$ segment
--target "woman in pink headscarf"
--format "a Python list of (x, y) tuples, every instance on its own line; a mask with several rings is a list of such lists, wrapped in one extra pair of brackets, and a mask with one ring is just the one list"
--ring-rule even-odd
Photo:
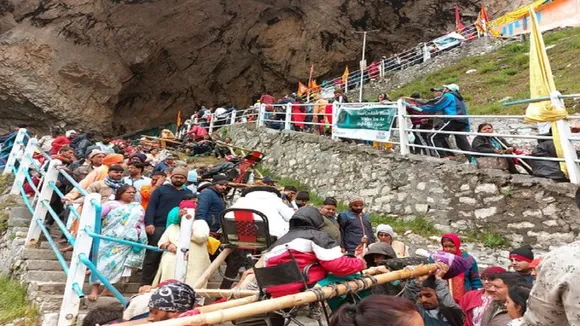
[(483, 288), (479, 274), (477, 263), (474, 257), (465, 252), (462, 252), (460, 248), (461, 242), (459, 238), (456, 234), (444, 234), (441, 239), (441, 243), (443, 251), (459, 256), (471, 263), (471, 267), (463, 273), (453, 278), (448, 280), (450, 291), (455, 301), (459, 303), (464, 294), (469, 291)]

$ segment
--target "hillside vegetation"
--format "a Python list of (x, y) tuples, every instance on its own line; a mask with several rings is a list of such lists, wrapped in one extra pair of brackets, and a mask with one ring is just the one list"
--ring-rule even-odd
[[(401, 96), (408, 96), (414, 92), (420, 92), (423, 98), (432, 98), (430, 88), (444, 84), (455, 83), (460, 86), (462, 94), (466, 100), (470, 114), (522, 114), (527, 106), (521, 105), (503, 107), (500, 100), (510, 97), (514, 100), (529, 98), (529, 41), (508, 44), (494, 52), (488, 54), (463, 58), (456, 63), (431, 74), (427, 74), (404, 86), (389, 92), (391, 98), (395, 99)], [(551, 64), (556, 85), (559, 91), (564, 94), (580, 93), (580, 76), (578, 72), (580, 65), (578, 58), (580, 51), (580, 28), (570, 28), (553, 32), (545, 33), (544, 38)], [(567, 108), (570, 113), (580, 112), (580, 104), (573, 108), (572, 101), (567, 101)], [(370, 94), (370, 90), (365, 94), (370, 98), (375, 98), (377, 94)], [(477, 69), (475, 73), (465, 74), (470, 69)]]

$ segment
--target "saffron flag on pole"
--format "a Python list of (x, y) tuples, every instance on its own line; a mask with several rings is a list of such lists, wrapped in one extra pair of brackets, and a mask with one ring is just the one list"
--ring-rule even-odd
[(182, 123), (181, 118), (181, 111), (178, 111), (177, 117), (177, 121), (176, 123), (178, 129), (179, 127)]
[(346, 82), (349, 76), (349, 70), (347, 65), (345, 68), (345, 70), (342, 76), (342, 82), (346, 84)]
[(297, 95), (300, 96), (308, 92), (308, 87), (300, 82), (299, 81), (298, 86)]
[(309, 89), (316, 90), (321, 88), (318, 84), (317, 86), (316, 80), (312, 80), (309, 85)]
[(461, 34), (464, 31), (465, 27), (461, 22), (460, 9), (457, 3), (456, 5), (455, 13), (456, 23), (456, 29), (457, 33)]
[[(530, 99), (549, 96), (557, 91), (553, 77), (550, 63), (534, 9), (530, 6), (530, 20), (531, 24), (530, 43), (530, 51), (529, 55), (530, 59)], [(568, 114), (561, 100), (556, 107), (552, 101), (547, 100), (539, 102), (530, 103), (526, 109), (525, 120), (529, 122), (536, 122), (540, 123), (551, 122), (552, 133), (558, 158), (563, 158), (564, 154), (556, 121), (566, 118)], [(562, 171), (567, 175), (567, 171), (565, 163), (561, 161), (560, 166)]]
[(478, 15), (478, 18), (475, 24), (477, 29), (480, 34), (486, 35), (488, 30), (489, 19), (486, 11), (482, 2), (481, 7), (481, 9)]

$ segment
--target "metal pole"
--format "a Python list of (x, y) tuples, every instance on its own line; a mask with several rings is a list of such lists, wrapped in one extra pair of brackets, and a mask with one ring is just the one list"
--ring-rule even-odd
[(291, 103), (287, 103), (286, 106), (285, 125), (284, 129), (287, 130), (291, 130), (291, 119), (292, 109), (292, 105)]
[[(20, 163), (17, 171), (15, 174), (14, 182), (10, 194), (14, 195), (19, 194), (20, 190), (19, 185), (25, 185), (26, 174), (32, 163), (31, 159), (33, 154), (36, 147), (37, 142), (35, 138), (28, 139), (28, 142), (23, 153), (16, 153), (17, 157), (14, 158), (17, 159), (13, 162), (16, 163), (16, 160), (20, 159)], [(13, 145), (16, 146), (16, 144)]]
[(94, 228), (96, 211), (95, 207), (91, 204), (91, 199), (100, 202), (101, 198), (100, 194), (92, 193), (86, 196), (84, 200), (82, 216), (80, 223), (79, 230), (74, 248), (71, 261), (60, 311), (58, 324), (59, 326), (70, 325), (75, 325), (80, 305), (80, 299), (74, 289), (74, 283), (81, 285), (84, 284), (86, 276), (86, 266), (81, 261), (80, 256), (82, 255), (88, 258), (93, 240), (85, 231), (85, 227)]
[(58, 173), (57, 167), (63, 163), (59, 160), (55, 159), (49, 162), (49, 167), (43, 178), (42, 188), (39, 194), (34, 213), (27, 235), (25, 242), (25, 246), (32, 246), (37, 244), (40, 236), (41, 230), (35, 222), (38, 220), (44, 223), (45, 218), (48, 208), (41, 203), (45, 200), (49, 202), (53, 195), (53, 190), (51, 186), (51, 182), (56, 182), (58, 177)]
[(363, 79), (364, 73), (363, 64), (365, 60), (366, 41), (366, 37), (367, 33), (365, 30), (363, 33), (363, 41), (362, 54), (362, 58), (360, 68), (360, 83), (359, 98), (359, 102), (362, 102), (363, 92), (363, 87), (364, 77)]
[(258, 127), (260, 127), (264, 126), (264, 121), (265, 115), (264, 117), (266, 110), (266, 105), (264, 104), (260, 104), (258, 114), (258, 119), (257, 117), (258, 123)]
[(407, 155), (410, 153), (409, 144), (409, 140), (408, 135), (406, 131), (406, 120), (405, 116), (406, 112), (406, 108), (403, 100), (399, 99), (397, 102), (398, 109), (398, 113), (397, 117), (399, 133), (400, 143), (400, 151), (401, 155)]
[(11, 167), (15, 164), (17, 155), (21, 155), (21, 151), (23, 150), (24, 144), (23, 144), (27, 131), (24, 127), (18, 130), (18, 131), (13, 143), (11, 151), (9, 155), (4, 169), (3, 174), (9, 174), (13, 173)]

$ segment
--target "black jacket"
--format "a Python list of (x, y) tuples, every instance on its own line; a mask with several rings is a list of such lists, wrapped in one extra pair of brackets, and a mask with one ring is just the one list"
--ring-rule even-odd
[(166, 227), (168, 213), (174, 208), (178, 206), (184, 196), (188, 194), (193, 195), (192, 191), (184, 187), (178, 189), (170, 184), (164, 184), (153, 191), (150, 198), (145, 214), (145, 225), (153, 225), (156, 227)]
[[(560, 166), (559, 162), (555, 161), (550, 161), (530, 160), (533, 171), (533, 175), (536, 176), (550, 179), (560, 181), (566, 181), (567, 179), (563, 172), (560, 170)], [(538, 144), (532, 153), (532, 156), (537, 157), (557, 157), (557, 154), (553, 140), (538, 140)]]
[[(472, 144), (472, 148), (474, 152), (487, 153), (494, 153), (496, 148), (492, 146), (491, 142), (492, 138), (492, 137), (480, 136), (476, 136), (473, 141)], [(500, 137), (494, 137), (495, 138), (496, 138), (502, 143), (508, 147), (512, 147), (504, 138)]]

